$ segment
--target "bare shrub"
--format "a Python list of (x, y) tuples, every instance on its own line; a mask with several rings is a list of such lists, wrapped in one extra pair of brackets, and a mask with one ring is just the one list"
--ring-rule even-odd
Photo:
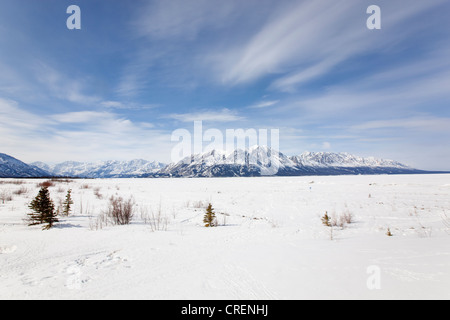
[(192, 207), (195, 208), (200, 208), (205, 209), (207, 208), (209, 204), (208, 202), (204, 202), (200, 200), (201, 201), (195, 201), (192, 203)]
[(23, 186), (17, 190), (13, 191), (13, 194), (16, 195), (20, 195), (28, 193), (28, 189)]
[[(231, 216), (227, 213), (219, 212), (217, 214), (221, 216), (222, 216), (222, 222), (220, 223), (217, 224), (221, 226), (226, 226), (227, 224), (227, 217)], [(258, 218), (253, 218), (254, 220), (258, 220)]]
[(353, 214), (351, 212), (347, 211), (343, 213), (342, 218), (345, 222), (346, 224), (350, 224), (353, 223)]
[(337, 225), (338, 226), (343, 229), (344, 229), (347, 223), (344, 215), (343, 215), (339, 216), (339, 217)]
[(327, 211), (324, 216), (321, 217), (321, 220), (324, 225), (328, 227), (339, 227), (343, 229), (344, 229), (346, 225), (352, 223), (353, 221), (353, 215), (347, 209), (345, 212), (337, 216), (334, 212), (330, 215), (329, 216)]
[(52, 178), (50, 181), (57, 183), (70, 183), (74, 181), (69, 179), (56, 178)]
[(126, 225), (130, 223), (134, 215), (134, 200), (131, 198), (125, 201), (124, 198), (111, 196), (108, 208), (106, 212), (106, 216), (110, 219), (113, 224), (118, 225)]
[(101, 200), (102, 198), (103, 200), (103, 196), (100, 192), (100, 187), (97, 187), (93, 189), (94, 194), (96, 197), (96, 198)]
[(104, 213), (100, 213), (95, 219), (93, 216), (89, 216), (89, 227), (91, 230), (95, 230), (104, 229), (102, 228), (108, 225), (108, 218), (106, 214)]
[(340, 217), (335, 214), (337, 213), (332, 213), (331, 216), (330, 221), (330, 225), (334, 227), (338, 226), (338, 221), (340, 221)]
[(12, 196), (10, 192), (6, 190), (2, 190), (0, 193), (0, 202), (1, 200), (3, 205), (4, 204), (6, 203), (4, 202), (11, 201), (13, 200)]
[(91, 187), (87, 184), (82, 184), (80, 187), (80, 189), (88, 189)]
[(50, 180), (46, 180), (48, 181), (45, 181), (41, 183), (40, 183), (36, 186), (43, 188), (41, 187), (49, 188), (47, 187), (52, 187), (56, 184), (52, 181)]
[(0, 185), (2, 184), (6, 184), (21, 185), (26, 183), (25, 181), (21, 180), (2, 180), (1, 182), (0, 180)]
[(167, 229), (169, 222), (169, 218), (163, 214), (162, 209), (160, 204), (157, 210), (149, 209), (149, 208), (145, 206), (141, 206), (140, 209), (140, 214), (141, 218), (145, 224), (149, 225), (152, 231), (167, 231)]

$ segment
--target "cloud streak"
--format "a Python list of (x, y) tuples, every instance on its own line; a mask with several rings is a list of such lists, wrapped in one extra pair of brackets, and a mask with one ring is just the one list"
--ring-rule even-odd
[(239, 114), (235, 111), (224, 108), (223, 110), (217, 111), (206, 110), (192, 113), (176, 114), (170, 114), (164, 117), (167, 118), (172, 119), (183, 122), (205, 121), (210, 122), (230, 122), (241, 121), (245, 119), (244, 117), (237, 115)]
[[(387, 49), (409, 34), (414, 34), (418, 27), (410, 23), (408, 28), (399, 30), (401, 34), (383, 33), (383, 37), (376, 37), (365, 28), (364, 6), (358, 1), (301, 1), (291, 5), (281, 2), (280, 9), (276, 11), (258, 33), (250, 36), (247, 42), (222, 53), (218, 54), (222, 63), (218, 71), (221, 79), (224, 83), (234, 85), (245, 84), (263, 77), (272, 76), (278, 77), (271, 85), (272, 89), (289, 92), (313, 79), (325, 75), (341, 63), (364, 53), (369, 53), (383, 47)], [(383, 21), (389, 28), (395, 28), (428, 9), (442, 5), (445, 1), (421, 2), (411, 3), (407, 5), (400, 1), (392, 1), (385, 4), (383, 12), (387, 12)]]
[[(170, 132), (155, 129), (152, 124), (144, 122), (134, 122), (120, 115), (110, 112), (101, 112), (89, 111), (73, 112), (43, 116), (32, 112), (24, 111), (17, 102), (13, 101), (0, 99), (0, 143), (3, 152), (9, 153), (30, 162), (38, 160), (52, 162), (71, 160), (77, 161), (118, 159), (119, 158), (126, 160), (142, 157), (152, 159), (168, 160), (170, 156), (170, 146), (166, 144), (170, 139)], [(33, 155), (31, 159), (28, 154), (31, 151)]]

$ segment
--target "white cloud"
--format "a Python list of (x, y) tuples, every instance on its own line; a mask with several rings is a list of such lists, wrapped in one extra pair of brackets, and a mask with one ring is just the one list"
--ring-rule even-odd
[[(349, 13), (354, 15), (354, 4), (350, 1), (346, 2), (326, 1), (303, 1), (294, 5), (285, 5), (273, 15), (267, 24), (256, 35), (252, 35), (247, 44), (238, 48), (234, 48), (223, 54), (222, 78), (225, 83), (237, 84), (252, 81), (260, 77), (271, 74), (283, 73), (292, 68), (293, 65), (299, 65), (309, 66), (316, 61), (320, 61), (328, 56), (336, 53), (336, 49), (343, 49), (345, 45), (348, 45), (355, 32), (360, 33), (359, 28), (352, 23), (353, 19), (349, 19)], [(341, 32), (336, 33), (336, 25), (340, 26)]]
[(53, 125), (55, 122), (49, 119), (38, 114), (36, 114), (21, 109), (16, 101), (7, 100), (0, 98), (0, 127), (3, 129), (8, 129), (12, 131), (22, 132), (26, 132), (31, 130), (36, 131), (45, 131), (47, 127)]
[(328, 142), (323, 142), (322, 145), (322, 149), (328, 150), (331, 149), (331, 144)]
[(50, 116), (51, 118), (59, 123), (96, 123), (99, 121), (107, 119), (108, 120), (114, 119), (114, 115), (110, 113), (105, 112), (87, 111), (82, 111), (78, 112), (71, 112), (62, 114), (58, 114)]
[(171, 114), (166, 116), (166, 118), (174, 119), (183, 122), (203, 121), (218, 122), (229, 122), (240, 121), (244, 119), (244, 118), (238, 115), (237, 112), (225, 108), (219, 111), (209, 111), (209, 110), (192, 113), (178, 114)]
[(160, 107), (160, 105), (158, 104), (143, 104), (132, 102), (111, 101), (103, 101), (99, 104), (103, 107), (111, 109), (118, 109), (137, 110), (150, 109)]
[(351, 129), (360, 130), (370, 130), (391, 128), (392, 129), (409, 129), (431, 131), (445, 132), (450, 133), (450, 118), (446, 118), (427, 116), (422, 117), (416, 117), (397, 119), (391, 119), (370, 121), (366, 122), (356, 125), (351, 126)]
[(59, 99), (68, 101), (74, 103), (85, 105), (92, 105), (100, 102), (101, 100), (98, 96), (86, 94), (87, 89), (85, 81), (74, 79), (58, 71), (54, 68), (47, 64), (42, 62), (37, 62), (34, 66), (35, 77), (40, 84), (44, 86), (49, 96), (55, 97)]
[[(444, 3), (444, 0), (429, 2), (424, 1), (405, 4), (403, 1), (390, 1), (382, 6), (384, 28), (398, 32), (383, 33), (381, 38), (368, 30), (365, 25), (366, 14), (364, 5), (357, 1), (327, 1), (303, 1), (288, 5), (282, 2), (258, 33), (250, 35), (246, 43), (238, 43), (223, 52), (217, 52), (214, 61), (219, 66), (215, 69), (223, 83), (234, 85), (249, 83), (266, 76), (279, 77), (271, 85), (272, 89), (289, 92), (312, 79), (326, 74), (340, 63), (363, 53), (369, 53), (373, 50), (378, 51), (382, 48), (387, 51), (394, 45), (400, 41), (420, 30), (420, 24), (407, 23), (426, 10)], [(395, 28), (401, 24), (406, 24), (405, 28)]]
[(250, 108), (257, 108), (255, 109), (263, 108), (267, 108), (275, 105), (280, 102), (278, 101), (280, 100), (273, 100), (271, 101), (262, 101), (254, 105), (250, 106)]
[(23, 110), (17, 102), (0, 99), (0, 143), (3, 152), (28, 162), (39, 161), (56, 163), (69, 160), (80, 161), (112, 160), (130, 160), (136, 158), (144, 158), (150, 160), (169, 161), (171, 152), (170, 132), (155, 129), (152, 124), (143, 122), (136, 123), (128, 119), (111, 112), (99, 112), (91, 111), (73, 112), (46, 116)]
[(169, 1), (163, 0), (150, 1), (145, 7), (139, 9), (139, 15), (134, 24), (135, 29), (140, 36), (159, 39), (176, 38), (181, 41), (188, 41), (196, 39), (199, 33), (206, 28), (217, 28), (223, 23), (229, 23), (232, 16), (236, 9), (239, 2), (235, 1), (207, 0), (190, 0), (187, 2), (184, 0), (173, 0)]

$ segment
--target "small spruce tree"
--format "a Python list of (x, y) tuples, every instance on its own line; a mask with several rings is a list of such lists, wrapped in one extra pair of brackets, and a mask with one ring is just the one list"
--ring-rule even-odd
[(71, 194), (72, 190), (70, 189), (69, 189), (66, 196), (65, 200), (63, 204), (63, 215), (65, 216), (69, 216), (71, 210), (71, 206), (73, 203), (73, 199), (72, 201)]
[(212, 207), (212, 204), (210, 203), (207, 208), (206, 211), (203, 221), (205, 223), (205, 227), (213, 227), (217, 226), (217, 223), (215, 213)]
[(325, 226), (331, 227), (331, 218), (329, 217), (327, 211), (324, 216), (321, 218), (322, 222)]
[(43, 230), (47, 230), (51, 228), (55, 222), (58, 222), (57, 215), (55, 211), (54, 203), (51, 199), (49, 194), (48, 187), (42, 187), (39, 192), (35, 199), (29, 204), (29, 209), (33, 210), (28, 215), (29, 226), (42, 224), (46, 224), (43, 228)]
[(394, 235), (391, 233), (389, 226), (387, 229), (386, 235), (390, 237)]

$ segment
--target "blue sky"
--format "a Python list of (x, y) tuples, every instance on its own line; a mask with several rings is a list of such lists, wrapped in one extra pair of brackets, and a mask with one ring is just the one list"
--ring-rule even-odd
[[(168, 162), (174, 145), (170, 138), (174, 130), (184, 128), (193, 131), (193, 120), (202, 120), (204, 128), (231, 129), (280, 129), (280, 151), (289, 155), (310, 151), (350, 152), (358, 155), (394, 159), (422, 169), (450, 170), (450, 23), (448, 16), (450, 5), (447, 0), (415, 1), (349, 0), (343, 1), (225, 0), (84, 0), (2, 0), (0, 4), (0, 151), (27, 162), (40, 161), (45, 162), (148, 159)], [(381, 30), (368, 30), (366, 8), (373, 3), (381, 8)], [(78, 5), (81, 10), (81, 30), (67, 30), (68, 5)]]

